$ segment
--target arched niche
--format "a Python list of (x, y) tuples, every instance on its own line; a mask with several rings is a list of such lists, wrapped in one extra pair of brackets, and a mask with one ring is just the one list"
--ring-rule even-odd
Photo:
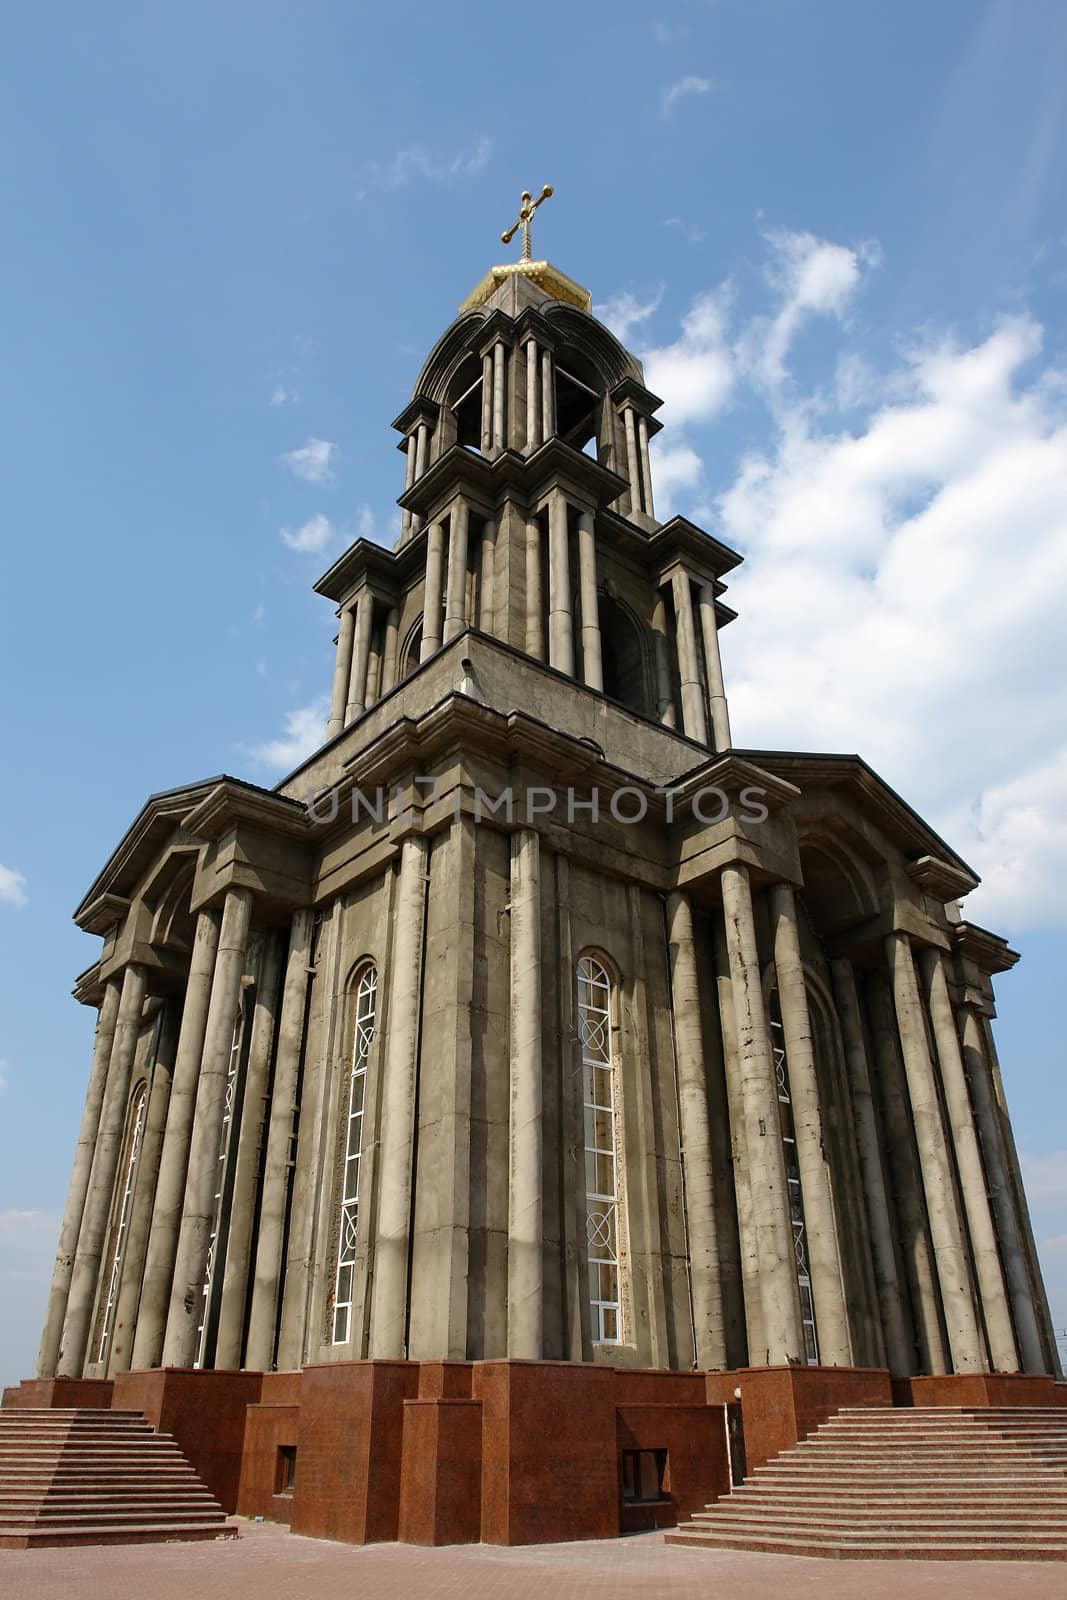
[(598, 599), (604, 693), (642, 716), (651, 716), (647, 644), (645, 633), (640, 623), (630, 610), (611, 595), (602, 591)]

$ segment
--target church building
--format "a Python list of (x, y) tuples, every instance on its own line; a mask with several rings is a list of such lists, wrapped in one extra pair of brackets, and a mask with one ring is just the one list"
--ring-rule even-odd
[(640, 363), (591, 312), (589, 292), (528, 248), (534, 202), (523, 196), (523, 259), (488, 271), (426, 359), (396, 429), (402, 530), (392, 550), (359, 538), (314, 585), (338, 617), (330, 715), (320, 748), (273, 789), (218, 775), (149, 797), (74, 914), (102, 948), (74, 991), (98, 1016), (89, 1082), (31, 1402), (139, 1409), (171, 1429), (235, 1505), (332, 1537), (515, 1540), (619, 1532), (636, 1506), (715, 1498), (737, 1473), (742, 1427), (750, 1467), (843, 1406), (1052, 1404), (1057, 1357), (992, 1030), (993, 980), (1019, 959), (1002, 938), (966, 919), (973, 869), (858, 756), (737, 747), (719, 650), (738, 553), (681, 516), (657, 517), (652, 439), (662, 427)]

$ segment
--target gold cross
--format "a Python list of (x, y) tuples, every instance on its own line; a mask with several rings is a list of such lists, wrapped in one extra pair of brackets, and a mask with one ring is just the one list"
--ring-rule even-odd
[(503, 244), (510, 243), (519, 227), (523, 228), (523, 237), (521, 259), (526, 261), (531, 259), (531, 222), (535, 211), (539, 205), (554, 193), (552, 186), (546, 184), (537, 200), (533, 200), (530, 191), (523, 191), (519, 216), (515, 224), (501, 235)]

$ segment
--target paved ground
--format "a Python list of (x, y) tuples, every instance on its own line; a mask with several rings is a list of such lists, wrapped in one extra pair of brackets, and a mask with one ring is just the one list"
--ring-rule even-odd
[(426, 1550), (392, 1544), (360, 1548), (295, 1537), (277, 1526), (241, 1522), (242, 1536), (238, 1541), (109, 1548), (0, 1552), (0, 1594), (7, 1600), (209, 1600), (336, 1600), (356, 1595), (365, 1600), (581, 1600), (640, 1595), (643, 1600), (899, 1600), (1005, 1600), (1062, 1600), (1067, 1588), (1063, 1566), (1022, 1563), (839, 1562), (808, 1558), (669, 1549), (657, 1533), (613, 1541), (505, 1549), (481, 1546)]

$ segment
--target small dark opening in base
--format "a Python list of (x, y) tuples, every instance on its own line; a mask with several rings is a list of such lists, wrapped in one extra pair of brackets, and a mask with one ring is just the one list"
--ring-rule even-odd
[(650, 1450), (625, 1450), (621, 1452), (622, 1496), (624, 1504), (636, 1505), (660, 1502), (671, 1499), (666, 1488), (667, 1449)]
[(291, 1493), (295, 1485), (296, 1474), (297, 1446), (279, 1446), (277, 1453), (275, 1484), (275, 1494)]

